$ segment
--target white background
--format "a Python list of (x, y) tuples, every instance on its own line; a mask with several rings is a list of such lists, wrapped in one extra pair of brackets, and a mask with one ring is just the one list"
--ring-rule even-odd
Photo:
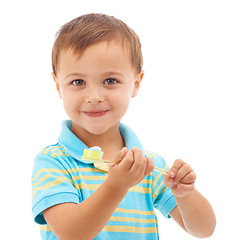
[[(216, 213), (217, 219), (217, 228), (211, 239), (235, 239), (239, 237), (239, 201), (240, 137), (240, 110), (240, 2), (231, 0), (206, 0), (130, 1), (70, 1), (8, 1), (1, 2), (0, 11), (0, 56), (1, 60), (0, 83), (1, 122), (0, 126), (1, 148), (1, 172), (0, 176), (1, 190), (0, 206), (1, 214), (1, 235), (6, 239), (40, 239), (38, 227), (33, 221), (31, 213), (31, 172), (35, 155), (46, 145), (56, 143), (60, 130), (61, 121), (66, 118), (51, 76), (51, 50), (55, 34), (60, 26), (78, 16), (86, 13), (97, 12), (113, 15), (125, 21), (140, 37), (143, 47), (145, 76), (138, 96), (132, 102), (123, 122), (131, 126), (138, 135), (146, 149), (157, 152), (163, 156), (171, 166), (176, 158), (182, 158), (192, 166), (198, 176), (196, 186), (210, 201)], [(173, 220), (166, 220), (158, 213), (160, 239), (195, 239), (182, 231)]]

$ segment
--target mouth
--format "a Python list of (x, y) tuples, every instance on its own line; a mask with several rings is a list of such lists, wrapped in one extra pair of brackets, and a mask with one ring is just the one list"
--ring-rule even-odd
[(97, 111), (93, 110), (95, 111), (83, 111), (83, 113), (89, 117), (100, 117), (105, 115), (109, 110), (101, 110)]

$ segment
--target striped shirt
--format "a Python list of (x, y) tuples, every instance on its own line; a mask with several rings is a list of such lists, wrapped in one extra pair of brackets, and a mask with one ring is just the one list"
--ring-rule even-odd
[[(86, 199), (103, 183), (106, 178), (108, 173), (103, 165), (97, 165), (92, 162), (82, 160), (83, 151), (88, 147), (70, 131), (72, 126), (70, 119), (62, 123), (62, 129), (57, 144), (46, 147), (36, 156), (34, 164), (32, 182), (32, 210), (34, 219), (36, 223), (40, 224), (40, 230), (42, 239), (58, 239), (47, 224), (42, 213), (45, 209), (58, 204), (69, 202), (78, 204)], [(163, 181), (163, 175), (154, 171), (148, 175), (138, 184), (129, 189), (127, 194), (111, 217), (109, 221), (99, 234), (94, 239), (96, 240), (117, 239), (150, 239), (152, 240), (159, 239), (157, 218), (153, 208), (158, 209), (165, 217), (170, 218), (169, 214), (176, 206), (175, 198), (172, 194), (170, 189), (166, 188)], [(156, 154), (144, 151), (140, 142), (135, 133), (127, 126), (121, 123), (119, 129), (127, 148), (130, 149), (134, 146), (142, 150), (143, 154), (152, 158), (155, 166), (166, 169), (169, 168), (163, 158)]]

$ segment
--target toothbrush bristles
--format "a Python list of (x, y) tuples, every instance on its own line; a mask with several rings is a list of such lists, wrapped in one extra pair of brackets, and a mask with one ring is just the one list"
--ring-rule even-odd
[(98, 162), (105, 163), (111, 165), (113, 165), (116, 164), (111, 161), (103, 159), (97, 159), (85, 157), (82, 157), (82, 160), (93, 161), (94, 162)]

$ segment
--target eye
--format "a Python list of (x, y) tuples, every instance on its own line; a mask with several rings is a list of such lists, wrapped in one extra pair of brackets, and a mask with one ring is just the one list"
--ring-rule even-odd
[(84, 80), (80, 79), (75, 79), (77, 80), (72, 81), (72, 84), (76, 86), (82, 86), (86, 84)]
[(113, 85), (119, 82), (117, 80), (112, 78), (109, 78), (105, 80), (104, 83), (104, 84), (109, 85)]

